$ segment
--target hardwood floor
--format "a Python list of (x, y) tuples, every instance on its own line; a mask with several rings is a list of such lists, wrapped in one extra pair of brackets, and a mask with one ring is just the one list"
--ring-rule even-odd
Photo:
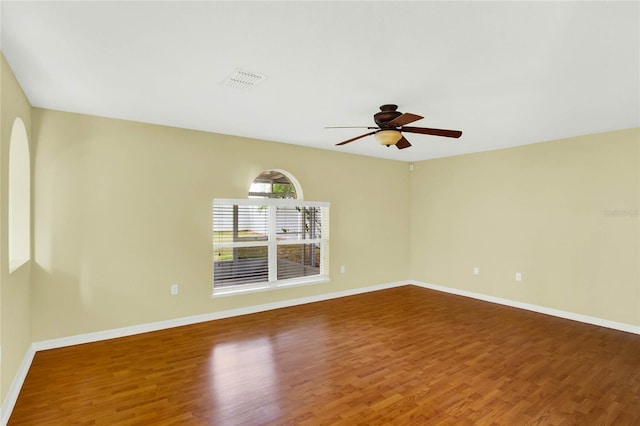
[(410, 286), (376, 292), (117, 339), (40, 352), (35, 357), (8, 425), (381, 425), (640, 425), (640, 336)]

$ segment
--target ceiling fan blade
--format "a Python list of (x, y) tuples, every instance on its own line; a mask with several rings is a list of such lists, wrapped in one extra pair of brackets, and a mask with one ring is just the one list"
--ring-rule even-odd
[(404, 149), (409, 147), (412, 146), (406, 138), (402, 137), (395, 145), (398, 149)]
[(413, 127), (403, 127), (399, 130), (402, 132), (416, 133), (448, 137), (453, 138), (458, 138), (462, 135), (461, 131), (454, 130), (438, 129), (429, 128)]
[(344, 141), (340, 143), (336, 144), (336, 146), (344, 145), (348, 143), (352, 142), (361, 138), (375, 134), (377, 131), (377, 130), (375, 131), (358, 136), (348, 140)]
[(327, 126), (323, 127), (326, 129), (345, 128), (355, 128), (374, 129), (378, 129), (378, 127), (366, 126)]
[(409, 113), (405, 113), (387, 123), (389, 126), (398, 127), (417, 121), (424, 118), (424, 117), (415, 114)]

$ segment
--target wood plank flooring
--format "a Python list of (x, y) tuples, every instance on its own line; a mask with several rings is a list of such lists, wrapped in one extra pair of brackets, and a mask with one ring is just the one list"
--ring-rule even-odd
[(89, 344), (38, 352), (33, 362), (8, 425), (450, 425), (640, 425), (640, 336), (410, 286), (403, 287)]

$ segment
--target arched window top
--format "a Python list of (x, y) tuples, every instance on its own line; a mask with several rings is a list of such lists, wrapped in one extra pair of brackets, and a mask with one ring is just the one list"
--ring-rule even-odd
[(302, 192), (300, 185), (293, 175), (283, 170), (274, 169), (264, 171), (257, 176), (253, 181), (249, 189), (248, 198), (269, 198), (292, 199), (303, 199)]

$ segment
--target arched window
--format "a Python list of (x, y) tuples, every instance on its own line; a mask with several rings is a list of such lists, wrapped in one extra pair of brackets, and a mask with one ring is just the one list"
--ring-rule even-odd
[(290, 174), (283, 170), (268, 170), (263, 172), (254, 179), (249, 189), (249, 198), (267, 198), (290, 199), (302, 199), (302, 191), (300, 186), (296, 179)]
[(16, 118), (13, 124), (10, 141), (9, 154), (8, 226), (9, 244), (9, 263), (11, 272), (30, 260), (30, 196), (31, 180), (29, 148), (27, 133), (25, 125), (22, 119)]
[(294, 285), (327, 282), (329, 267), (329, 202), (302, 202), (302, 190), (297, 180), (285, 170), (266, 170), (258, 175), (251, 184), (247, 199), (214, 199), (213, 210), (213, 261), (214, 291), (215, 295), (265, 290)]

